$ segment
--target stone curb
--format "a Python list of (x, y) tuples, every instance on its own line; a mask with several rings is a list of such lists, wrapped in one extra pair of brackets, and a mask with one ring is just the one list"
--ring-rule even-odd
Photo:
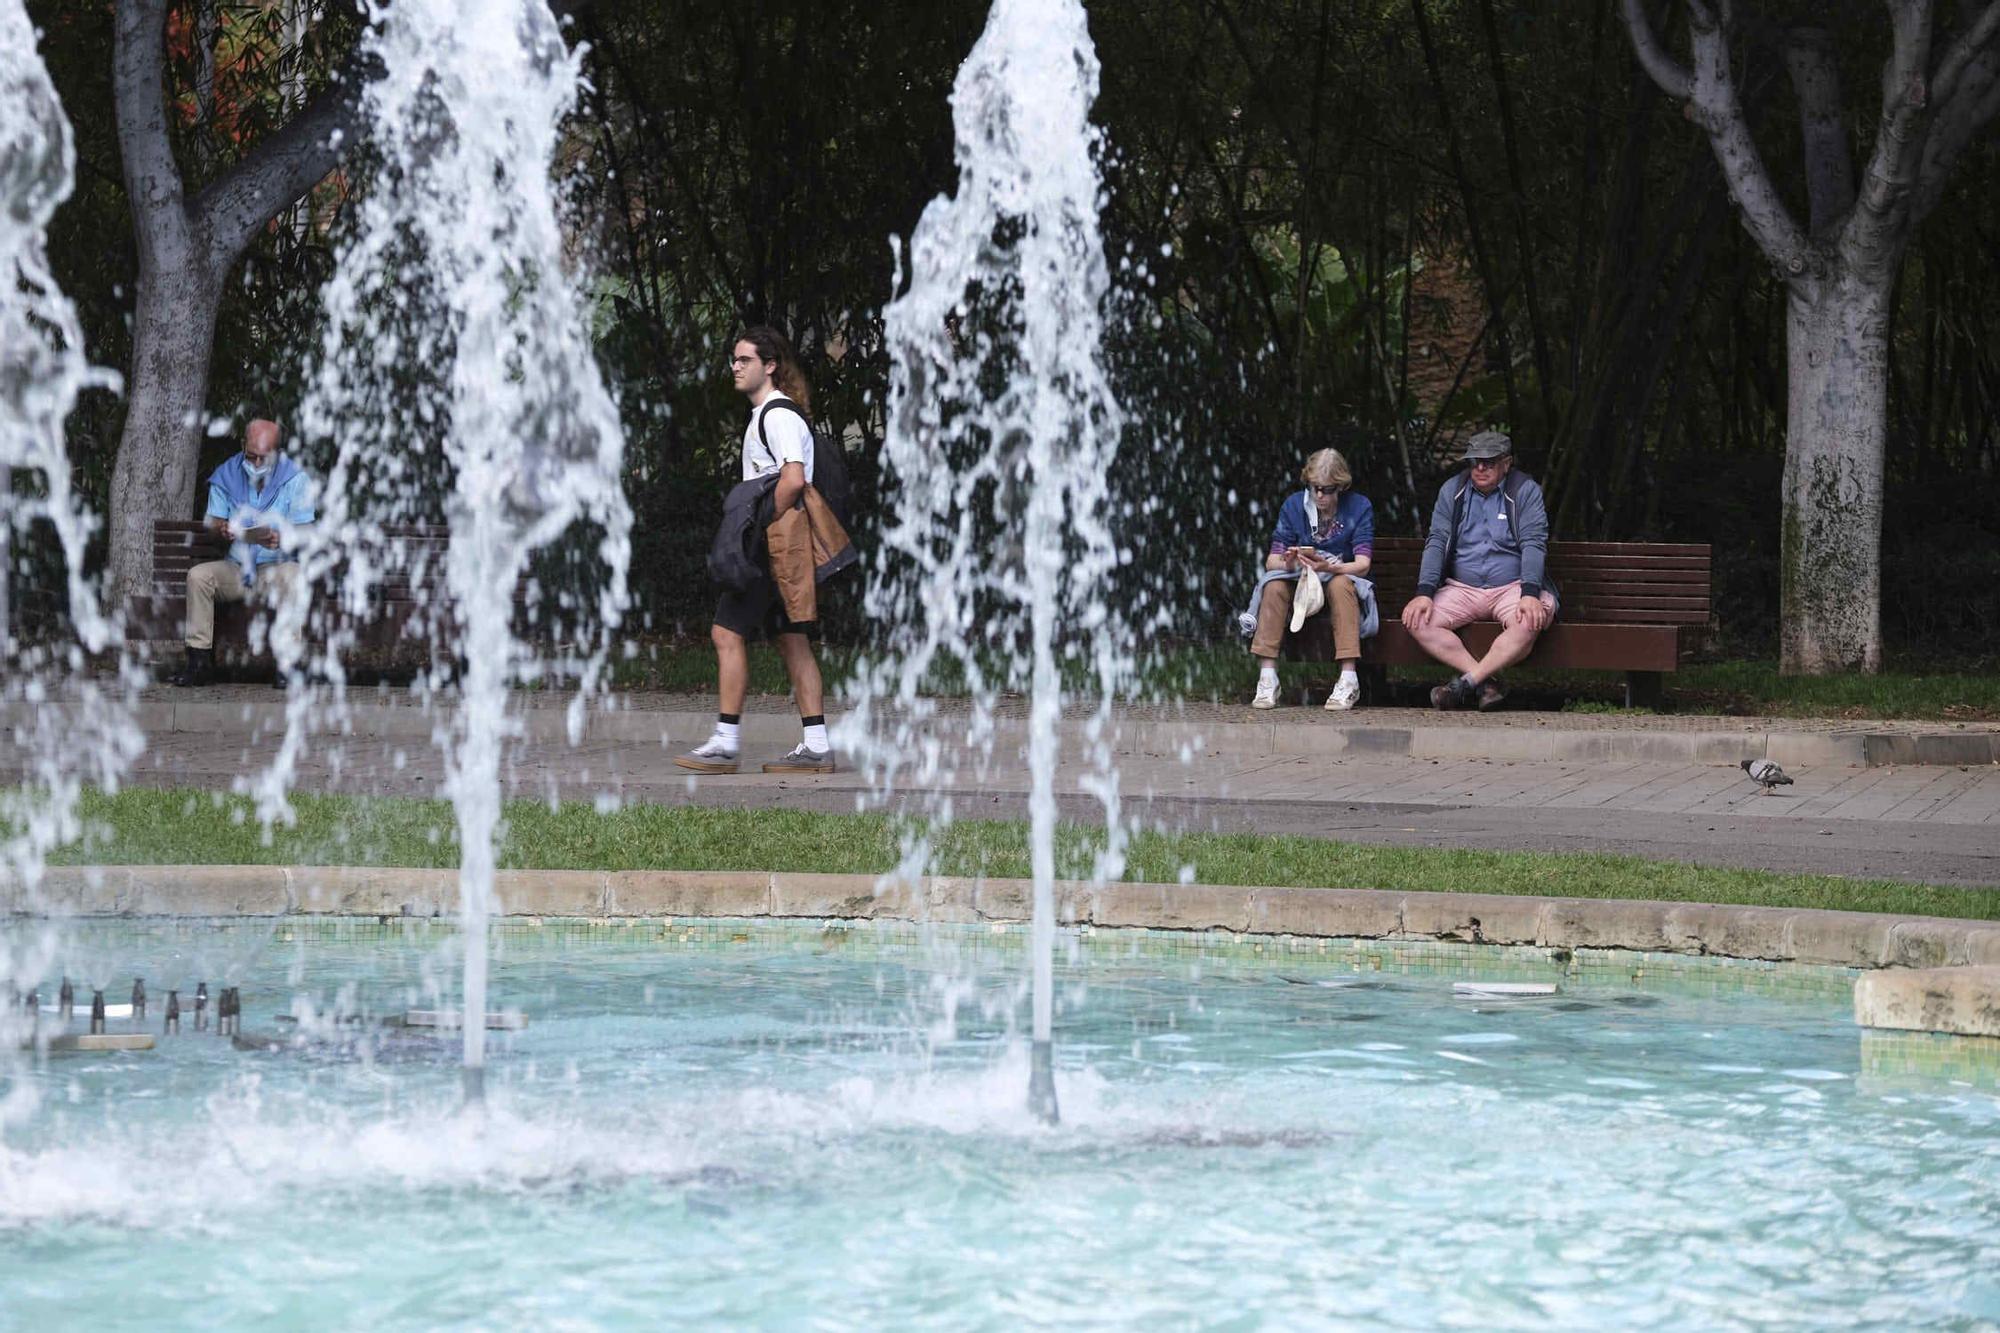
[(1909, 970), (1865, 975), (1857, 980), (1854, 996), (1856, 1022), (1868, 1028), (1948, 1033), (1961, 1036), (2000, 1037), (2000, 966), (1986, 965)]
[[(1353, 889), (1063, 882), (1057, 886), (1058, 919), (1070, 925), (1349, 938), (1426, 939), (1550, 948), (1676, 953), (1870, 970), (2000, 966), (2000, 923), (1848, 912), (1691, 903)], [(635, 870), (627, 871), (502, 871), (495, 882), (500, 915), (529, 917), (706, 917), (929, 920), (949, 923), (1026, 922), (1032, 913), (1028, 880), (938, 877), (915, 881), (852, 874)], [(390, 918), (455, 917), (457, 872), (429, 869), (280, 866), (53, 867), (47, 874), (34, 916), (273, 916), (304, 914)], [(0, 911), (29, 915), (20, 888), (0, 875)]]
[[(1354, 757), (1733, 765), (1745, 759), (1770, 758), (1794, 767), (1979, 766), (2000, 763), (2000, 732), (1789, 731), (1781, 728), (1735, 731), (1630, 731), (1539, 726), (1508, 727), (1285, 724), (1282, 720), (1246, 722), (1127, 721), (1121, 723), (1121, 746), (1144, 754), (1173, 755), (1187, 751), (1256, 757), (1310, 754)], [(142, 703), (138, 721), (148, 733), (276, 735), (284, 726), (284, 704), (190, 700)], [(590, 715), (584, 733), (589, 740), (659, 744), (667, 736), (684, 739), (704, 734), (712, 718), (706, 712), (631, 710)], [(413, 705), (362, 703), (349, 710), (352, 736), (380, 739), (403, 738), (428, 744), (438, 720)], [(551, 707), (518, 709), (525, 738), (539, 742), (566, 741), (566, 710)], [(744, 739), (753, 744), (792, 741), (796, 721), (781, 714), (745, 714)], [(1003, 718), (995, 729), (1003, 739), (1025, 734), (1024, 722)]]

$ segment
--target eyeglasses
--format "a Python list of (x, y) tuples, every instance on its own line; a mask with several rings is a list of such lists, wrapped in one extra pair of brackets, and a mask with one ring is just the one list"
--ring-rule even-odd
[(1337, 495), (1344, 489), (1340, 485), (1325, 485), (1313, 484), (1310, 488), (1315, 495)]
[(759, 358), (742, 356), (735, 356), (728, 361), (732, 369), (739, 368), (756, 363)]
[(1483, 458), (1470, 460), (1471, 469), (1478, 470), (1484, 469), (1489, 470), (1496, 469), (1511, 457), (1509, 454), (1494, 458)]

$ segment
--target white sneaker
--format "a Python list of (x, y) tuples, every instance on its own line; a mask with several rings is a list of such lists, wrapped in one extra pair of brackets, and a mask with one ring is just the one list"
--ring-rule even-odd
[(1278, 694), (1279, 686), (1276, 678), (1264, 679), (1260, 678), (1251, 706), (1257, 709), (1272, 709), (1278, 707)]
[(1342, 677), (1328, 698), (1324, 706), (1326, 711), (1349, 711), (1355, 707), (1360, 696), (1361, 689), (1358, 677)]
[(681, 768), (700, 773), (728, 774), (738, 772), (740, 764), (738, 752), (728, 747), (719, 737), (712, 736), (709, 740), (684, 755), (675, 757), (673, 762)]

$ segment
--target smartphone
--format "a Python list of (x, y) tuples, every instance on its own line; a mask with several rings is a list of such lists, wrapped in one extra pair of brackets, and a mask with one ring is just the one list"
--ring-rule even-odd
[(267, 526), (257, 526), (245, 530), (242, 535), (242, 540), (252, 545), (261, 545), (267, 538), (272, 530)]
[(1311, 546), (1294, 546), (1290, 548), (1290, 553), (1295, 556), (1308, 555), (1316, 556), (1321, 554), (1317, 547)]

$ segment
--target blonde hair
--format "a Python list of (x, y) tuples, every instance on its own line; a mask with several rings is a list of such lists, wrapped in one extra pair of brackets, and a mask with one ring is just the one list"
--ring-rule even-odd
[(1301, 470), (1300, 479), (1307, 485), (1338, 485), (1344, 490), (1351, 487), (1353, 479), (1351, 469), (1340, 452), (1332, 448), (1323, 448), (1310, 455)]

